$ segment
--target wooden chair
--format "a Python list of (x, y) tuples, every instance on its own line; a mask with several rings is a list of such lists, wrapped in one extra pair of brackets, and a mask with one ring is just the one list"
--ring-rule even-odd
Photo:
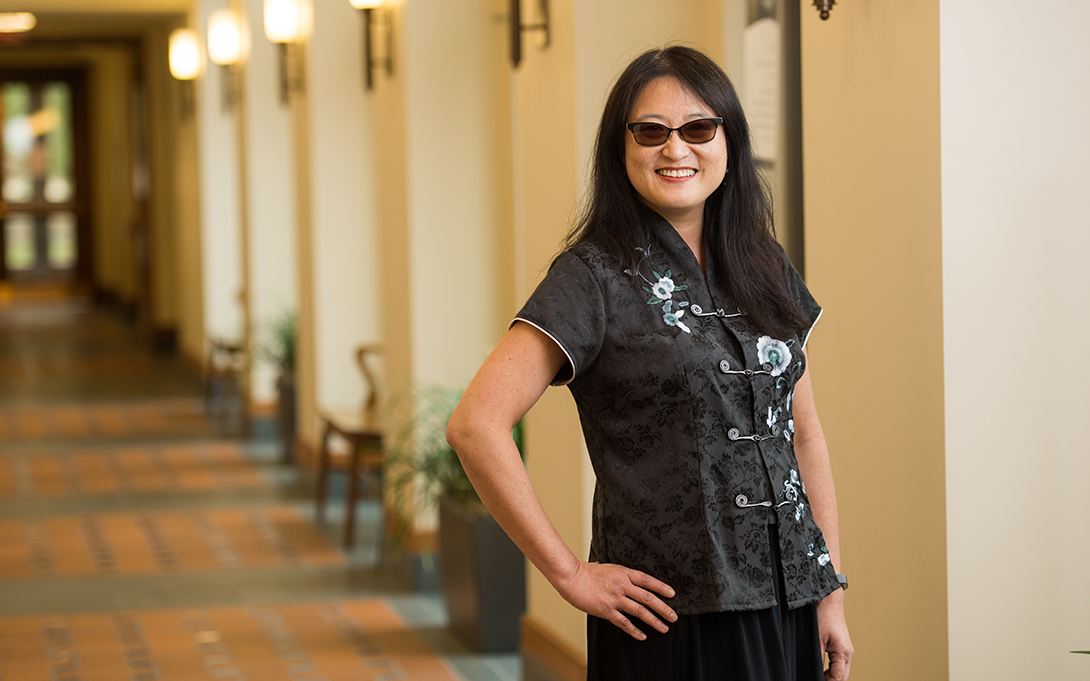
[(355, 516), (359, 479), (364, 472), (381, 475), (384, 461), (383, 448), (384, 433), (379, 413), (379, 392), (376, 378), (368, 363), (369, 358), (381, 354), (381, 345), (364, 345), (357, 350), (356, 361), (367, 385), (367, 395), (360, 409), (319, 409), (319, 415), (322, 425), (317, 486), (316, 515), (319, 522), (323, 521), (328, 487), (328, 478), (334, 464), (329, 442), (334, 434), (338, 435), (349, 443), (349, 453), (346, 459), (336, 463), (347, 470), (346, 518), (343, 544), (347, 548), (353, 547), (355, 538)]
[(244, 342), (238, 340), (220, 337), (207, 337), (206, 342), (207, 351), (202, 378), (206, 412), (215, 417), (222, 428), (227, 428), (231, 409), (231, 402), (234, 401), (241, 422), (240, 429), (245, 434), (248, 423), (247, 407), (244, 403), (242, 388), (243, 373), (246, 363)]

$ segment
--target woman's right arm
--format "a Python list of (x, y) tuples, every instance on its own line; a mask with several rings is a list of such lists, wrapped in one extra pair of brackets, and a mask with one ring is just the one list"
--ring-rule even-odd
[(492, 352), (466, 390), (448, 425), (447, 438), (459, 457), (482, 502), (516, 544), (566, 600), (584, 612), (609, 620), (638, 640), (647, 638), (628, 618), (633, 615), (661, 631), (667, 630), (659, 616), (673, 623), (677, 616), (658, 596), (673, 597), (674, 589), (644, 573), (613, 564), (591, 564), (575, 558), (543, 510), (510, 433), (512, 428), (538, 400), (567, 359), (556, 342), (528, 323), (516, 323)]

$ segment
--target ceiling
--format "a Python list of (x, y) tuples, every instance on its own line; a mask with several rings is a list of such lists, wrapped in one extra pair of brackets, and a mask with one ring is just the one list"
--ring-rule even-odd
[(0, 0), (0, 11), (32, 11), (38, 16), (53, 13), (88, 14), (106, 13), (113, 14), (119, 13), (142, 14), (187, 13), (192, 5), (192, 0)]
[(2, 42), (4, 46), (27, 45), (44, 41), (80, 39), (123, 38), (141, 35), (154, 26), (167, 24), (175, 26), (184, 24), (185, 16), (192, 4), (192, 0), (0, 0), (0, 12), (13, 11), (33, 11), (38, 21), (36, 28), (26, 34), (6, 37)]

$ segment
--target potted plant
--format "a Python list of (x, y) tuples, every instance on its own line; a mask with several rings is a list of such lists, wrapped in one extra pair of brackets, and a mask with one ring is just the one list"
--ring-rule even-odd
[[(431, 509), (437, 504), (439, 513), (439, 564), (441, 584), (452, 629), (465, 643), (482, 652), (514, 651), (518, 647), (519, 619), (525, 608), (525, 560), (521, 552), (483, 506), (454, 451), (446, 441), (444, 432), (461, 392), (432, 387), (414, 391), (412, 416), (397, 433), (388, 451), (389, 467), (388, 487), (401, 509), (410, 501), (415, 509)], [(511, 433), (522, 452), (522, 426), (519, 422)]]
[(278, 395), (278, 430), (282, 445), (282, 461), (290, 464), (293, 460), (293, 448), (296, 437), (296, 401), (295, 378), (296, 343), (298, 322), (297, 315), (293, 310), (288, 310), (267, 324), (258, 347), (260, 356), (275, 366), (278, 371), (276, 384)]

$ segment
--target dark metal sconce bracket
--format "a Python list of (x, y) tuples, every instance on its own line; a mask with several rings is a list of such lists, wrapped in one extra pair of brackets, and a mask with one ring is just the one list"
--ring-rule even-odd
[(818, 9), (822, 20), (828, 20), (832, 7), (836, 4), (836, 0), (814, 0), (813, 6)]
[(380, 9), (385, 14), (381, 23), (385, 33), (384, 45), (386, 56), (381, 58), (375, 57), (373, 53), (372, 26), (376, 21), (376, 17), (373, 13), (379, 11), (379, 9), (366, 8), (361, 10), (362, 14), (364, 65), (364, 78), (366, 90), (373, 90), (374, 80), (373, 72), (375, 67), (384, 67), (388, 76), (393, 76), (393, 42), (392, 19), (389, 9)]
[(548, 0), (537, 0), (539, 24), (523, 24), (521, 14), (521, 0), (510, 0), (508, 17), (510, 30), (511, 52), (511, 60), (513, 68), (518, 68), (522, 58), (522, 33), (526, 31), (540, 31), (542, 35), (542, 48), (547, 48), (550, 43), (550, 26)]
[(225, 113), (233, 111), (238, 103), (239, 94), (238, 73), (236, 65), (220, 65), (221, 101), (221, 110)]
[(303, 67), (301, 63), (301, 57), (294, 43), (277, 43), (279, 62), (280, 100), (283, 105), (289, 104), (290, 92), (301, 92), (304, 87)]

